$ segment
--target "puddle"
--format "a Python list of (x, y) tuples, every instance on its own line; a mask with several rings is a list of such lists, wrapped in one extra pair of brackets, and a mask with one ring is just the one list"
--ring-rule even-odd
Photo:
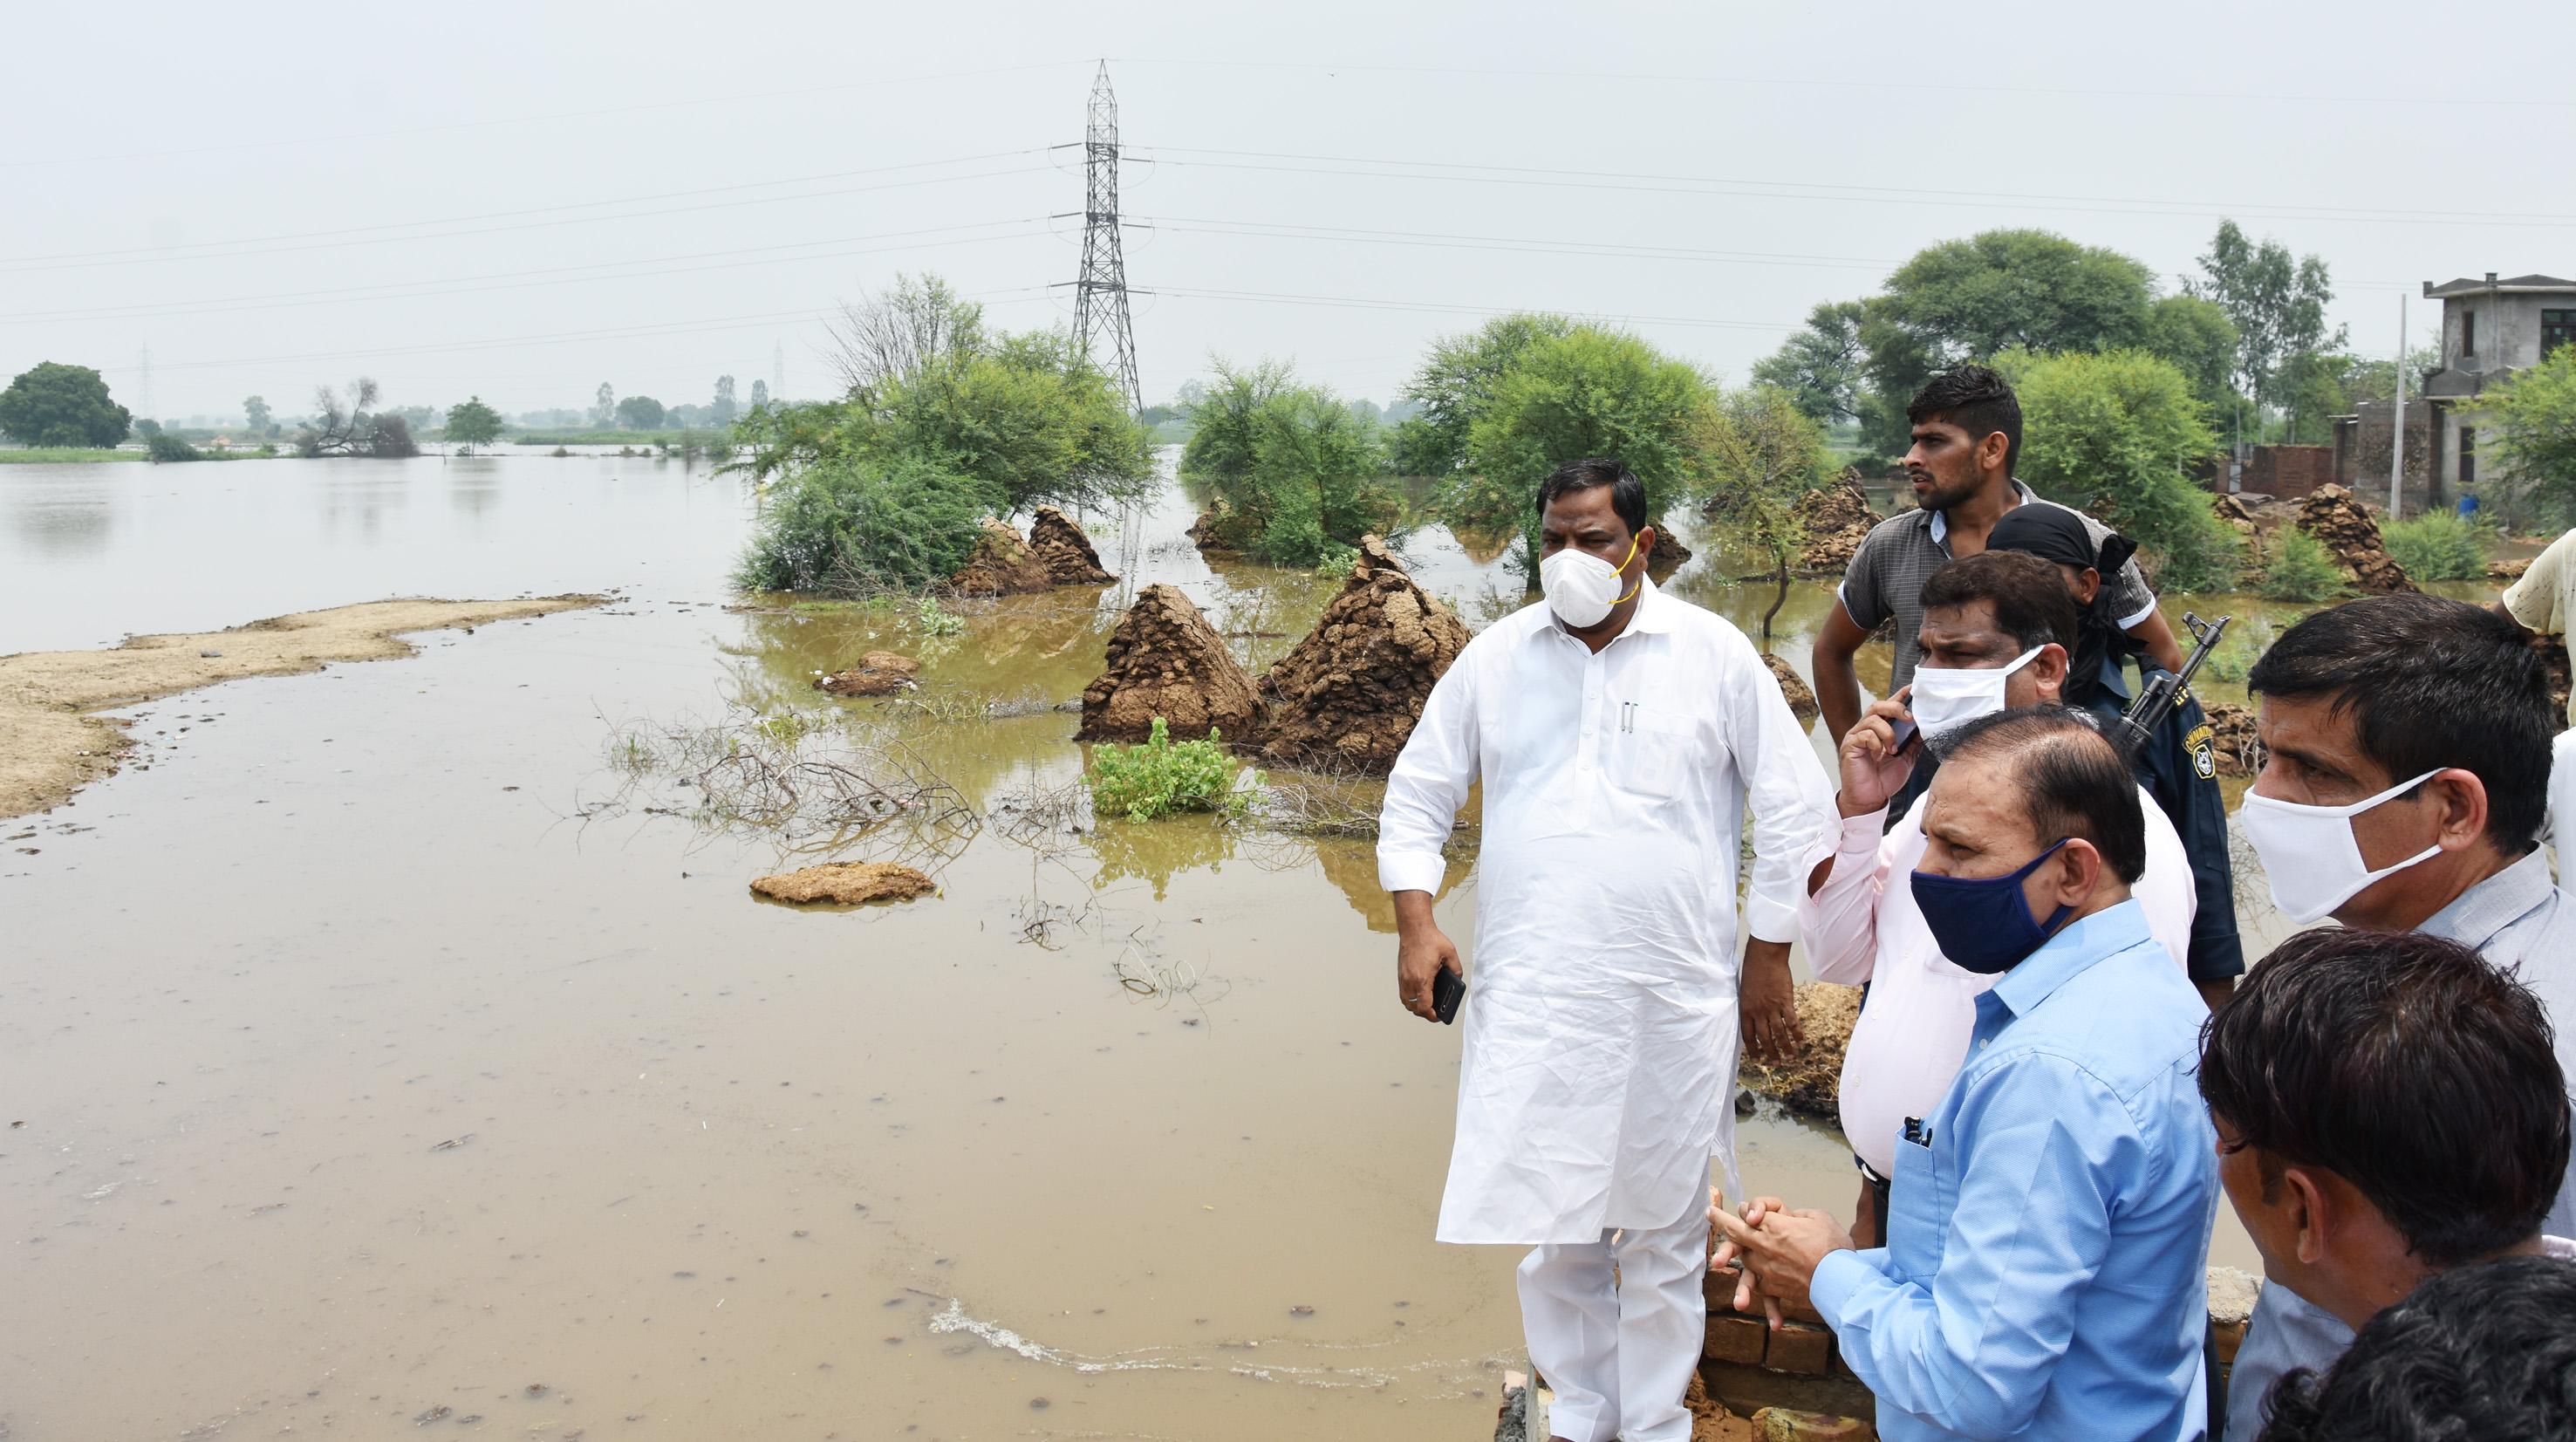
[[(1256, 665), (1288, 649), (1333, 585), (1197, 556), (1183, 499), (1093, 531), (1122, 586), (964, 607), (969, 633), (940, 640), (877, 610), (728, 611), (720, 580), (744, 514), (683, 477), (614, 490), (604, 462), (498, 458), (469, 507), (423, 462), (384, 482), (287, 469), (246, 521), (304, 534), (338, 576), (400, 551), (401, 587), (457, 595), (634, 586), (616, 607), (427, 637), (421, 657), (213, 687), (122, 712), (152, 749), (68, 806), (12, 827), (39, 834), (0, 865), (0, 1096), (0, 1194), (14, 1227), (0, 1278), (0, 1323), (23, 1367), (5, 1420), (23, 1436), (144, 1435), (246, 1425), (408, 1433), (420, 1416), (559, 1436), (1484, 1436), (1520, 1346), (1510, 1250), (1430, 1242), (1450, 1138), (1459, 1034), (1409, 1017), (1391, 999), (1391, 919), (1367, 843), (1181, 821), (1068, 827), (1040, 803), (1080, 774), (1073, 716), (1027, 707), (1077, 695), (1134, 585), (1181, 584)], [(781, 840), (707, 823), (696, 788), (610, 764), (620, 726), (721, 720), (731, 702), (818, 708), (908, 752), (984, 816), (930, 859), (940, 897), (837, 911), (757, 904), (746, 881), (813, 855), (895, 860), (904, 828)], [(1798, 1203), (1848, 1211), (1855, 1183), (1837, 1139), (1768, 1109), (1740, 1128), (1748, 1181)], [(115, 517), (78, 565), (21, 516), (2, 575), (33, 550), (101, 596), (151, 547), (114, 479), (36, 477), (43, 504)], [(196, 589), (145, 589), (179, 610), (114, 625), (167, 631), (364, 598), (199, 562)], [(881, 644), (923, 658), (919, 704), (820, 701), (809, 679)], [(1518, 600), (1492, 568), (1445, 539), (1416, 546), (1417, 575), (1473, 617)], [(52, 598), (0, 646), (83, 644), (93, 617)], [(1776, 623), (1782, 653), (1802, 659), (1831, 591), (1798, 585)], [(1676, 588), (1756, 626), (1770, 590), (1709, 585), (1714, 556)], [(347, 488), (417, 485), (368, 527), (318, 522)], [(1468, 937), (1476, 881), (1462, 862), (1439, 906), (1453, 937)], [(566, 545), (505, 584), (490, 576), (539, 555), (560, 515)]]

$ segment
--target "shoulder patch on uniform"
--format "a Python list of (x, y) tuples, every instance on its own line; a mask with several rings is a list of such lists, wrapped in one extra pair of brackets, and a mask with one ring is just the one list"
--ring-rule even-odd
[(2186, 748), (2200, 748), (2209, 745), (2214, 736), (2214, 727), (2209, 724), (2202, 724), (2189, 732), (2186, 738)]
[(2212, 744), (2215, 729), (2207, 723), (2193, 729), (2186, 737), (2186, 748), (2190, 753), (2195, 774), (2203, 779), (2214, 779), (2216, 774), (2215, 759)]

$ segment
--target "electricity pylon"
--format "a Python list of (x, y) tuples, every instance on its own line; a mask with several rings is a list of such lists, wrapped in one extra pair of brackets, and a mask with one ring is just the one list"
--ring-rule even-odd
[(1110, 374), (1122, 382), (1133, 411), (1142, 411), (1141, 390), (1124, 270), (1118, 197), (1119, 150), (1115, 99), (1104, 59), (1089, 100), (1085, 153), (1086, 189), (1085, 230), (1076, 298), (1075, 335), (1086, 354), (1101, 357)]

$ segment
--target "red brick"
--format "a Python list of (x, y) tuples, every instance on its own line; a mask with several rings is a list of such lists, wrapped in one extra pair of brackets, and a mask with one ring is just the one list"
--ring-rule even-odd
[(1711, 1311), (1707, 1319), (1704, 1355), (1715, 1360), (1750, 1364), (1760, 1364), (1765, 1356), (1766, 1324), (1760, 1317), (1737, 1314), (1729, 1311)]
[(1771, 1335), (1765, 1361), (1766, 1366), (1775, 1370), (1820, 1375), (1828, 1371), (1833, 1334), (1826, 1329), (1789, 1321)]

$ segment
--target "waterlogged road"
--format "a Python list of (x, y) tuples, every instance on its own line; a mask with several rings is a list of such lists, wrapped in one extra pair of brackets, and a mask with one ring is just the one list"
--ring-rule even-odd
[[(200, 534), (184, 545), (151, 504), (174, 468), (0, 477), (13, 580), (31, 555), (54, 569), (38, 614), (4, 606), (12, 649), (227, 622), (401, 590), (460, 595), (631, 588), (609, 608), (421, 637), (421, 657), (227, 684), (133, 709), (143, 762), (15, 829), (0, 862), (1, 1119), (0, 1418), (15, 1436), (418, 1435), (460, 1426), (566, 1438), (1082, 1435), (1225, 1438), (1482, 1436), (1519, 1347), (1509, 1252), (1429, 1242), (1450, 1135), (1458, 1036), (1407, 1017), (1389, 998), (1390, 919), (1366, 848), (1183, 822), (1035, 839), (988, 823), (938, 866), (939, 897), (861, 912), (806, 911), (754, 901), (743, 884), (782, 863), (777, 842), (707, 830), (691, 789), (603, 765), (617, 728), (722, 719), (731, 700), (805, 696), (803, 678), (881, 644), (925, 657), (925, 697), (1063, 700), (1093, 673), (1125, 592), (1062, 592), (975, 610), (967, 635), (932, 639), (885, 613), (729, 613), (720, 577), (746, 522), (738, 497), (672, 465), (514, 457), (487, 463), (472, 507), (435, 461), (331, 473), (289, 462), (198, 467), (246, 501), (180, 495)], [(989, 811), (1078, 775), (1069, 716), (949, 721), (854, 702), (847, 711)], [(1183, 583), (1259, 662), (1302, 633), (1330, 586), (1252, 568), (1213, 573), (1182, 538), (1178, 494), (1100, 547), (1129, 580)], [(1803, 1204), (1849, 1207), (1849, 1161), (1827, 1134), (1767, 1114), (1744, 1127), (1747, 1181)], [(1446, 540), (1418, 548), (1425, 583), (1473, 614), (1518, 598)], [(1469, 936), (1474, 879), (1463, 865), (1442, 904), (1452, 935)], [(1770, 598), (1703, 586), (1695, 593), (1749, 624)], [(1782, 619), (1809, 631), (1829, 592), (1801, 586)], [(327, 522), (365, 493), (380, 525)], [(117, 577), (165, 565), (137, 599)]]

